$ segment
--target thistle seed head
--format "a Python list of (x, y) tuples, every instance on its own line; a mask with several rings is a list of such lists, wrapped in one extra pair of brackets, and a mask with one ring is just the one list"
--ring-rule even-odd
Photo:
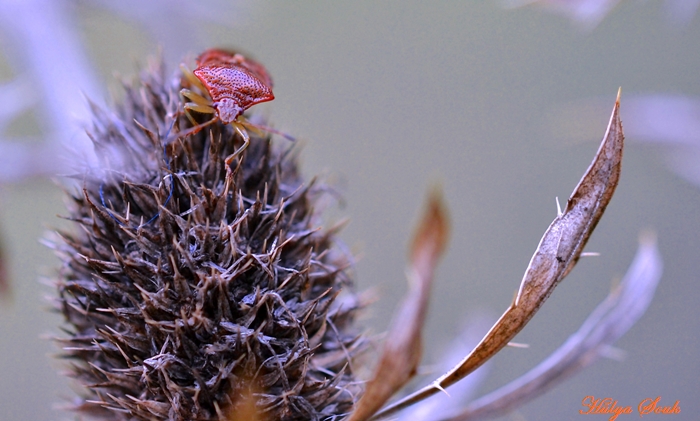
[(351, 363), (364, 341), (352, 328), (359, 303), (352, 291), (350, 259), (336, 239), (334, 230), (321, 229), (321, 217), (314, 207), (327, 188), (316, 182), (303, 181), (293, 153), (252, 132), (250, 146), (226, 168), (224, 161), (243, 141), (230, 125), (216, 123), (193, 135), (177, 137), (190, 124), (181, 112), (180, 77), (166, 78), (161, 65), (153, 65), (134, 85), (125, 85), (125, 98), (114, 114), (94, 107), (94, 125), (89, 132), (103, 167), (82, 180), (83, 190), (69, 196), (69, 216), (76, 230), (60, 232), (52, 244), (63, 263), (55, 283), (58, 291), (57, 307), (65, 317), (67, 335), (60, 340), (64, 356), (71, 361), (70, 372), (85, 387), (76, 407), (80, 412), (105, 420), (234, 420), (237, 408), (252, 399), (259, 420), (322, 420), (343, 418), (361, 394)]

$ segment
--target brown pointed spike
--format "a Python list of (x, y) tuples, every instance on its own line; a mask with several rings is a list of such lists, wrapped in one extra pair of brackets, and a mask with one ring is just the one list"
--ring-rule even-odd
[(410, 250), (410, 259), (413, 266), (422, 259), (426, 259), (433, 264), (441, 256), (444, 251), (448, 241), (449, 231), (449, 223), (446, 208), (443, 201), (442, 194), (437, 188), (433, 188), (430, 193), (424, 216), (419, 225), (414, 236)]
[(421, 334), (425, 319), (434, 272), (438, 261), (445, 249), (449, 230), (449, 224), (441, 193), (436, 188), (431, 192), (425, 211), (412, 242), (408, 272), (410, 290), (395, 315), (385, 341), (382, 354), (372, 379), (368, 384), (365, 393), (358, 403), (349, 421), (360, 421), (368, 419), (395, 393), (405, 385), (414, 375), (420, 362), (422, 353)]

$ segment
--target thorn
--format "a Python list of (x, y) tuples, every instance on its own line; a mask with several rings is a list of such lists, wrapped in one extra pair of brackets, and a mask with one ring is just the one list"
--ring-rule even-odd
[(219, 406), (218, 402), (214, 401), (214, 407), (216, 412), (219, 417), (219, 419), (225, 419), (224, 416), (224, 415)]
[(598, 252), (582, 252), (580, 255), (580, 257), (599, 257), (600, 255), (600, 253)]
[(520, 294), (520, 290), (522, 288), (522, 284), (521, 283), (520, 289), (515, 292), (512, 304), (511, 305), (513, 308), (518, 306)]
[(434, 387), (440, 391), (442, 392), (449, 397), (451, 397), (451, 395), (437, 382), (433, 384), (433, 388)]
[(620, 99), (621, 93), (621, 85), (618, 90), (616, 101), (616, 106), (619, 106)]
[(530, 345), (529, 344), (514, 342), (509, 342), (508, 341), (507, 346), (515, 348), (526, 349), (530, 347)]
[(557, 207), (557, 215), (559, 218), (562, 214), (562, 210), (559, 201), (558, 197), (555, 198), (555, 199)]

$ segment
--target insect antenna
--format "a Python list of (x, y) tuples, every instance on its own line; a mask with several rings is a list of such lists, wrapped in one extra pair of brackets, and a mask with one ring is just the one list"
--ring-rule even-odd
[(292, 136), (287, 133), (277, 130), (267, 126), (255, 124), (246, 120), (238, 122), (245, 127), (255, 129), (252, 131), (261, 131), (270, 133), (278, 135), (292, 142), (296, 141), (296, 138)]

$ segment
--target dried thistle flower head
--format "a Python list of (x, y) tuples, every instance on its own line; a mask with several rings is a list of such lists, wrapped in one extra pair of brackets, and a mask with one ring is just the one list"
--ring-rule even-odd
[(66, 318), (68, 337), (60, 340), (74, 376), (86, 387), (76, 407), (80, 412), (107, 420), (210, 420), (235, 419), (237, 413), (248, 413), (252, 396), (258, 420), (315, 420), (340, 418), (350, 410), (361, 391), (352, 371), (352, 360), (363, 341), (353, 330), (354, 317), (359, 307), (348, 272), (350, 260), (338, 246), (334, 230), (323, 230), (314, 206), (325, 187), (316, 182), (305, 183), (299, 175), (293, 153), (265, 138), (253, 135), (248, 148), (234, 160), (229, 172), (223, 161), (243, 143), (240, 134), (220, 121), (193, 135), (176, 137), (191, 124), (181, 113), (180, 78), (166, 79), (161, 65), (152, 66), (134, 86), (125, 86), (126, 97), (114, 115), (96, 108), (91, 137), (105, 170), (83, 182), (83, 191), (70, 196), (69, 217), (77, 226), (75, 232), (63, 232), (52, 243), (63, 263), (56, 284), (59, 296), (56, 304)]

